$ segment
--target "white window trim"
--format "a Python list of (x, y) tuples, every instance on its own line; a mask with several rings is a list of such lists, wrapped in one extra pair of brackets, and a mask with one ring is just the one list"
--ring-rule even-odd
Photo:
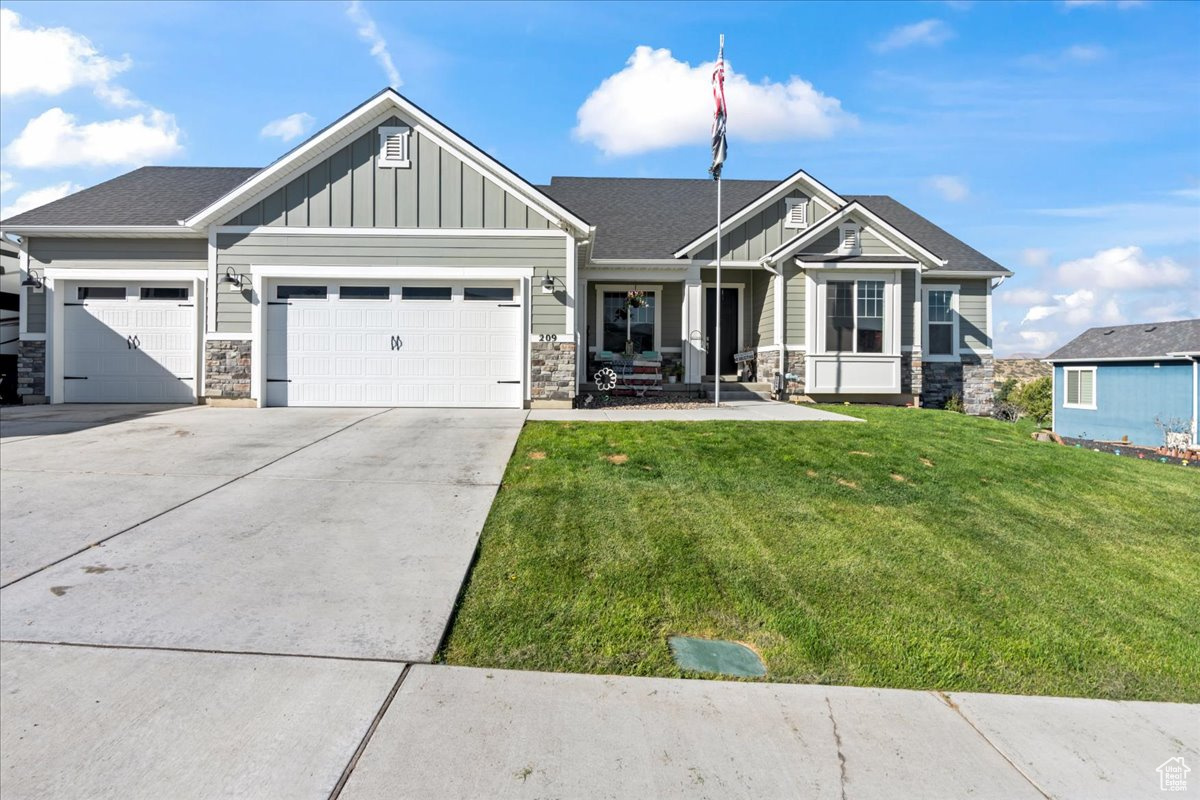
[[(1063, 396), (1063, 409), (1097, 410), (1098, 389), (1097, 378), (1097, 366), (1087, 367), (1064, 367)], [(1081, 373), (1088, 372), (1092, 373), (1092, 395), (1090, 403), (1072, 403), (1068, 402), (1069, 376), (1071, 372)]]
[[(814, 298), (806, 310), (806, 318), (812, 321), (812, 328), (809, 332), (810, 337), (815, 336), (815, 354), (837, 356), (845, 358), (877, 358), (883, 356), (899, 356), (901, 352), (901, 311), (900, 304), (901, 288), (899, 271), (887, 272), (845, 271), (831, 270), (811, 277), (810, 292), (808, 296)], [(882, 353), (866, 353), (831, 351), (827, 349), (827, 282), (832, 281), (847, 281), (856, 283), (860, 280), (884, 281), (884, 340)], [(857, 287), (855, 293), (855, 317), (857, 321)], [(811, 342), (814, 338), (808, 338), (805, 342)]]
[[(376, 163), (378, 168), (407, 168), (411, 166), (411, 137), (412, 129), (407, 126), (379, 126), (378, 131), (379, 141), (377, 159)], [(400, 135), (402, 157), (398, 159), (390, 159), (386, 157), (386, 147), (389, 137)]]
[[(862, 226), (857, 223), (843, 223), (838, 226), (839, 234), (839, 240), (837, 252), (842, 255), (860, 255), (862, 251), (861, 244), (862, 230)], [(846, 242), (847, 233), (853, 231), (855, 235), (855, 243), (853, 247), (847, 247)]]
[[(808, 205), (809, 199), (801, 197), (799, 198), (785, 198), (785, 214), (783, 226), (786, 229), (805, 229), (809, 227), (810, 222), (809, 218)], [(803, 221), (799, 223), (793, 223), (792, 218), (793, 208), (799, 207), (803, 209)]]
[[(927, 284), (922, 287), (921, 320), (922, 360), (926, 362), (956, 362), (961, 361), (960, 321), (959, 303), (960, 297), (960, 285), (956, 284)], [(933, 354), (930, 350), (929, 327), (930, 323), (928, 318), (929, 294), (933, 291), (951, 291), (951, 309), (953, 313), (952, 326), (952, 354)]]
[(661, 352), (662, 326), (663, 286), (659, 284), (595, 284), (595, 295), (596, 307), (594, 321), (595, 344), (589, 348), (589, 352), (598, 352), (602, 350), (603, 336), (603, 296), (605, 292), (618, 292), (639, 291), (655, 293), (654, 316), (654, 352)]

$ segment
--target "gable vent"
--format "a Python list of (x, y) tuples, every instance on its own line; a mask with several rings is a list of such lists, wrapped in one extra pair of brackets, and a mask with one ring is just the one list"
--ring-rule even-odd
[(840, 228), (841, 234), (841, 246), (840, 248), (843, 253), (857, 253), (860, 245), (860, 228), (856, 225), (845, 225)]
[(377, 166), (381, 168), (407, 168), (411, 164), (409, 151), (411, 128), (398, 126), (385, 126), (379, 128), (379, 150), (377, 158)]
[(806, 198), (788, 198), (786, 201), (786, 212), (784, 224), (784, 228), (795, 229), (807, 228), (808, 224), (807, 204), (808, 202)]

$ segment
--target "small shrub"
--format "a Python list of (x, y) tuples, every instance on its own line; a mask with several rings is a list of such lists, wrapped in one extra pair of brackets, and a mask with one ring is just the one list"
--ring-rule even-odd
[(1012, 395), (1017, 386), (1017, 382), (1015, 378), (1008, 378), (1001, 383), (995, 390), (994, 396), (997, 406), (1010, 404), (1012, 399)]
[(1017, 422), (1021, 415), (1021, 409), (1013, 403), (996, 401), (993, 410), (993, 417), (999, 420), (1013, 423)]
[(1053, 404), (1052, 381), (1051, 377), (1040, 377), (1020, 388), (1012, 399), (1024, 414), (1034, 419), (1039, 425), (1043, 424), (1051, 417)]
[(964, 413), (964, 408), (961, 396), (959, 393), (954, 393), (945, 401), (943, 408), (945, 410), (957, 413)]

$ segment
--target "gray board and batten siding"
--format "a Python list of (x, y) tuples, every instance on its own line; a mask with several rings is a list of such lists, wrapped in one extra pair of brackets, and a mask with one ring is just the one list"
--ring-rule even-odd
[[(813, 225), (831, 213), (824, 205), (810, 198), (799, 190), (795, 190), (765, 208), (750, 215), (748, 219), (734, 227), (722, 231), (722, 260), (743, 261), (756, 261), (784, 242), (803, 232), (803, 229), (784, 228), (788, 199), (807, 198), (808, 226)], [(700, 250), (695, 257), (703, 261), (715, 261), (716, 247), (715, 242)]]
[(394, 116), (370, 128), (339, 149), (223, 224), (245, 226), (433, 228), (546, 229), (553, 227), (547, 218), (415, 129), (410, 137), (409, 167), (378, 168), (379, 126), (413, 125)]

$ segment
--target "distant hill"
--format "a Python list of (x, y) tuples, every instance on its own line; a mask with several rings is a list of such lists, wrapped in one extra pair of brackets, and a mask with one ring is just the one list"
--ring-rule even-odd
[(1026, 352), (1017, 352), (999, 358), (1013, 360), (1011, 359), (1034, 360), (1038, 360), (1045, 357), (1044, 356)]

